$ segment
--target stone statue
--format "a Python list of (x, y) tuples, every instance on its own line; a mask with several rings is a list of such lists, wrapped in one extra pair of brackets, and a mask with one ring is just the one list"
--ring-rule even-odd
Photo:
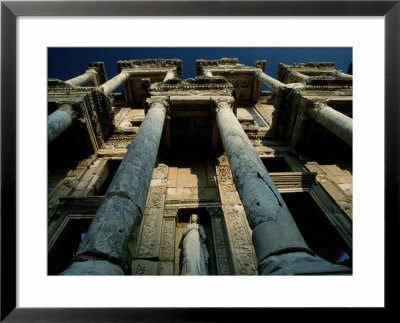
[(181, 275), (208, 275), (208, 261), (209, 255), (205, 244), (206, 236), (202, 225), (197, 223), (199, 218), (197, 214), (192, 214), (190, 219), (190, 223), (184, 229), (182, 235), (181, 245), (183, 257), (182, 260), (182, 268)]

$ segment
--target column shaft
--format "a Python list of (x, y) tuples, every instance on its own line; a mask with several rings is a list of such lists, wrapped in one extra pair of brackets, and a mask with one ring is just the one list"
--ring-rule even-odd
[(346, 79), (352, 80), (353, 78), (353, 76), (349, 74), (344, 73), (341, 71), (336, 71), (336, 73), (335, 74), (340, 77)]
[(111, 274), (118, 275), (131, 273), (131, 267), (132, 257), (128, 244), (134, 225), (140, 222), (145, 205), (162, 132), (166, 111), (164, 104), (157, 102), (152, 104), (139, 130), (131, 144), (113, 179), (102, 203), (88, 231), (75, 259), (75, 263), (61, 275)]
[[(287, 207), (254, 148), (241, 126), (230, 107), (225, 101), (218, 104), (216, 117), (223, 143), (228, 159), (237, 190), (241, 198), (249, 224), (253, 232), (252, 238), (259, 265), (259, 273), (264, 275), (278, 272), (280, 274), (293, 274), (302, 270), (309, 272), (316, 269), (320, 272), (326, 272), (326, 266), (313, 256), (296, 225)], [(311, 268), (303, 269), (310, 261), (317, 264)], [(289, 266), (290, 270), (282, 272), (282, 267)], [(329, 267), (329, 271), (335, 270)], [(337, 267), (332, 264), (326, 263), (332, 266)]]
[(285, 87), (285, 84), (280, 82), (264, 73), (261, 69), (257, 69), (255, 73), (255, 74), (260, 80), (262, 82), (272, 89), (274, 90), (278, 90), (282, 87)]
[(106, 94), (110, 94), (111, 93), (119, 86), (125, 81), (129, 78), (129, 74), (127, 71), (123, 70), (119, 73), (119, 74), (102, 85), (100, 86)]
[(65, 104), (48, 116), (48, 142), (51, 142), (67, 129), (71, 126), (72, 123), (76, 116), (76, 115), (71, 105)]
[(313, 115), (315, 121), (321, 124), (330, 131), (350, 145), (352, 145), (352, 118), (345, 115), (328, 106), (325, 106), (314, 110)]
[(71, 79), (67, 80), (66, 83), (68, 83), (74, 86), (78, 86), (87, 82), (91, 79), (95, 77), (97, 73), (94, 69), (88, 69), (85, 73), (81, 75)]
[(304, 84), (308, 84), (310, 78), (309, 77), (309, 76), (303, 74), (296, 71), (290, 71), (291, 76), (298, 81)]

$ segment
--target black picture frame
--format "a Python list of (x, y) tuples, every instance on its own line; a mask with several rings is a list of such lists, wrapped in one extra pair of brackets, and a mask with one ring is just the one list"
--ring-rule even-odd
[[(385, 20), (385, 176), (385, 304), (383, 310), (388, 311), (396, 308), (395, 296), (390, 291), (400, 285), (394, 259), (398, 258), (398, 247), (397, 239), (399, 231), (399, 132), (398, 127), (400, 104), (399, 99), (400, 77), (400, 0), (390, 1), (272, 1), (262, 0), (260, 1), (103, 1), (99, 2), (83, 1), (1, 1), (1, 8), (1, 321), (10, 322), (86, 322), (90, 321), (103, 322), (168, 322), (211, 321), (215, 322), (240, 320), (245, 314), (251, 320), (256, 319), (257, 311), (265, 315), (263, 309), (185, 308), (109, 308), (16, 308), (16, 211), (17, 207), (16, 184), (16, 56), (16, 20), (18, 16), (383, 16)], [(281, 312), (288, 309), (272, 309)], [(252, 311), (250, 317), (248, 311)]]

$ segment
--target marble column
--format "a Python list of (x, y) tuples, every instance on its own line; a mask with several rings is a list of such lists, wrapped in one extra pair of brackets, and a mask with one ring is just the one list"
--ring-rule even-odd
[(352, 145), (352, 118), (349, 117), (343, 114), (328, 106), (322, 106), (313, 110), (311, 114), (315, 121), (321, 124), (327, 129), (346, 142), (347, 144)]
[(171, 79), (175, 79), (177, 76), (176, 69), (171, 69), (169, 70), (168, 70), (164, 79), (163, 82), (165, 82)]
[(156, 160), (166, 112), (166, 102), (158, 101), (151, 104), (145, 118), (140, 127), (112, 181), (80, 248), (73, 264), (60, 275), (122, 275), (131, 273), (132, 256), (129, 249), (128, 244), (134, 226), (140, 222), (145, 206), (153, 170)]
[(280, 89), (281, 88), (286, 86), (285, 84), (271, 77), (266, 74), (260, 69), (256, 69), (255, 72), (256, 77), (262, 82), (270, 88), (276, 91)]
[(74, 78), (70, 79), (66, 81), (65, 82), (74, 86), (78, 86), (83, 84), (94, 78), (95, 78), (97, 73), (95, 69), (90, 68), (88, 69), (87, 69), (85, 73), (81, 75)]
[(328, 263), (313, 255), (303, 238), (281, 196), (258, 155), (234, 114), (231, 107), (232, 102), (216, 99), (216, 118), (225, 150), (236, 186), (245, 210), (250, 227), (253, 231), (252, 238), (258, 262), (258, 270), (260, 275), (290, 275), (300, 273), (311, 273), (344, 272), (349, 271), (348, 268)]
[(62, 133), (70, 126), (77, 115), (73, 108), (71, 104), (63, 104), (61, 107), (48, 116), (48, 142), (50, 143)]
[(122, 70), (119, 74), (105, 83), (100, 86), (100, 90), (101, 88), (103, 90), (105, 94), (110, 94), (125, 81), (129, 78), (129, 72), (125, 70)]
[(349, 74), (344, 73), (341, 71), (335, 71), (335, 73), (334, 74), (339, 77), (345, 79), (352, 80), (353, 78), (353, 76)]
[(300, 82), (304, 84), (309, 84), (310, 77), (299, 72), (295, 71), (290, 71), (290, 73), (291, 77)]

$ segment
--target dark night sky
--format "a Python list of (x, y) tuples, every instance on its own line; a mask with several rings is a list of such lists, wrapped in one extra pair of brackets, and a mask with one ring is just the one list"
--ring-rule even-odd
[(186, 47), (162, 48), (157, 47), (149, 48), (140, 47), (134, 48), (48, 48), (48, 77), (62, 80), (66, 80), (84, 73), (89, 62), (94, 61), (101, 61), (105, 63), (107, 75), (109, 79), (113, 77), (117, 74), (116, 63), (120, 60), (140, 59), (171, 58), (180, 58), (183, 63), (183, 74), (182, 79), (191, 78), (195, 78), (195, 59), (219, 59), (223, 57), (238, 58), (240, 63), (245, 65), (254, 66), (255, 60), (267, 60), (266, 73), (271, 76), (276, 77), (276, 70), (279, 63), (284, 63), (290, 65), (295, 62), (297, 63), (320, 62), (335, 62), (336, 69), (347, 72), (350, 63), (352, 63), (352, 48), (348, 47), (344, 48), (333, 47), (283, 48), (252, 47), (247, 48), (243, 47), (234, 48), (222, 47), (197, 47), (184, 48)]

